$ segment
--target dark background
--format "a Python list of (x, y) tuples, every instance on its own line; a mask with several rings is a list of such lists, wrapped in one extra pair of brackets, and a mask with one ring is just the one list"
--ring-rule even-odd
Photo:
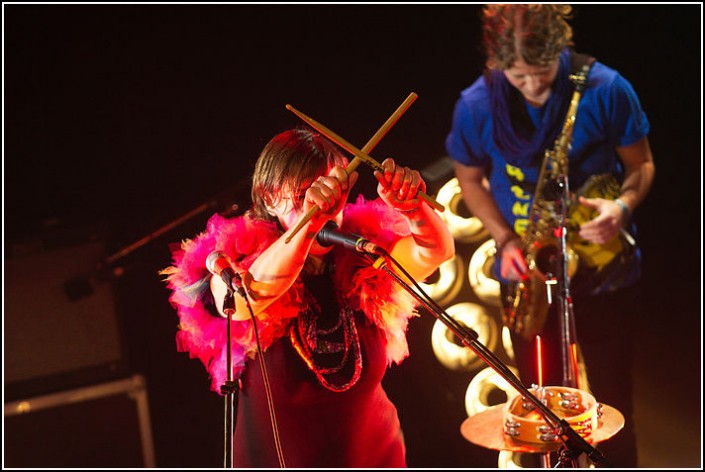
[[(380, 159), (391, 155), (404, 164), (422, 170), (445, 156), (444, 143), (456, 97), (482, 70), (483, 60), (479, 50), (479, 5), (22, 5), (4, 4), (4, 258), (25, 256), (28, 247), (40, 252), (89, 240), (104, 243), (106, 257), (117, 254), (99, 280), (114, 287), (127, 371), (143, 373), (147, 379), (157, 465), (161, 467), (221, 467), (223, 400), (211, 391), (204, 368), (175, 349), (176, 317), (157, 271), (170, 264), (169, 244), (197, 234), (212, 213), (249, 205), (249, 175), (260, 149), (276, 133), (302, 123), (284, 107), (291, 104), (361, 148), (412, 90), (420, 97), (372, 153)], [(702, 83), (701, 5), (577, 5), (573, 22), (577, 48), (618, 69), (634, 85), (652, 125), (651, 141), (658, 173), (649, 197), (636, 212), (645, 259), (646, 311), (635, 330), (645, 389), (635, 395), (645, 401), (645, 424), (662, 405), (677, 403), (687, 425), (667, 411), (669, 427), (651, 444), (652, 454), (645, 466), (697, 466), (701, 433), (701, 347)], [(411, 358), (390, 376), (390, 390), (398, 400), (412, 467), (479, 467), (496, 465), (496, 453), (474, 446), (462, 438), (457, 429), (465, 416), (462, 399), (468, 377), (448, 372), (428, 355), (428, 319), (412, 324)], [(15, 388), (4, 379), (6, 400), (74, 386), (81, 382), (39, 378)], [(359, 190), (372, 197), (371, 170), (362, 167)], [(209, 207), (175, 224), (176, 220), (205, 203)]]

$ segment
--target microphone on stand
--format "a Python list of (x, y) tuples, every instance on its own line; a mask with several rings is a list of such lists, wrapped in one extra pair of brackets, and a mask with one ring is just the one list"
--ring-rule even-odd
[(363, 253), (377, 255), (384, 255), (384, 250), (375, 244), (360, 236), (353, 234), (346, 234), (339, 231), (336, 223), (332, 220), (327, 222), (319, 232), (316, 237), (317, 242), (323, 246), (327, 246), (336, 245), (341, 246), (347, 249)]
[(214, 251), (206, 258), (206, 267), (212, 274), (219, 277), (224, 281), (228, 288), (234, 290), (243, 297), (246, 297), (243, 287), (241, 276), (233, 269), (230, 258), (222, 251)]

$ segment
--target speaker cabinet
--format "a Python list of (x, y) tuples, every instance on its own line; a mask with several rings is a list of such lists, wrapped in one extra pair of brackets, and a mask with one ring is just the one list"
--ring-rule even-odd
[(155, 463), (146, 385), (143, 376), (136, 375), (132, 377), (114, 381), (16, 401), (4, 404), (4, 466), (12, 468), (115, 468), (154, 467)]
[(6, 400), (42, 394), (109, 380), (128, 375), (122, 329), (117, 314), (112, 282), (108, 277), (98, 280), (96, 269), (105, 256), (103, 243), (89, 240), (70, 244), (57, 244), (58, 239), (48, 239), (10, 245), (5, 257), (4, 299), (4, 377)]

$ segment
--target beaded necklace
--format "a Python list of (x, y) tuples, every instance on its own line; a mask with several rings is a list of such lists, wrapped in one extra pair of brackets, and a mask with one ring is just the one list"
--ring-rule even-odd
[(353, 387), (360, 378), (362, 369), (362, 360), (359, 336), (354, 319), (356, 313), (351, 308), (341, 305), (336, 296), (331, 275), (333, 264), (324, 264), (322, 273), (313, 275), (305, 275), (305, 289), (308, 307), (296, 319), (290, 326), (290, 338), (293, 346), (322, 386), (334, 392), (343, 392)]

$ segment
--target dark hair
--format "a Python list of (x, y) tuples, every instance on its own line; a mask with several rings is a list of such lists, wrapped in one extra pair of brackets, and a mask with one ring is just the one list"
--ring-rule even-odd
[(482, 41), (487, 60), (487, 67), (494, 69), (505, 70), (511, 67), (516, 60), (522, 60), (529, 65), (546, 66), (558, 58), (562, 49), (572, 45), (572, 29), (567, 21), (571, 16), (572, 7), (568, 5), (546, 4), (494, 4), (485, 6), (482, 13), (483, 27)]
[[(330, 141), (318, 133), (309, 129), (297, 128), (282, 132), (270, 140), (263, 149), (257, 161), (254, 169), (251, 193), (253, 205), (252, 210), (255, 216), (264, 219), (273, 219), (267, 211), (268, 206), (276, 205), (283, 197), (291, 196), (300, 189), (311, 184), (317, 177), (326, 173), (335, 164), (343, 166), (347, 163), (345, 158)], [(294, 199), (294, 206), (299, 205), (298, 201)]]

